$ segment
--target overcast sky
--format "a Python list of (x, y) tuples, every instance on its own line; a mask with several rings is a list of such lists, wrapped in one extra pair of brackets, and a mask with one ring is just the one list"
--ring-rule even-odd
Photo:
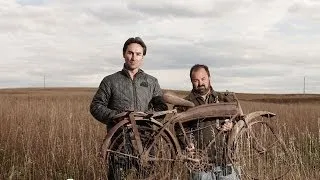
[(142, 69), (146, 72), (158, 78), (161, 87), (167, 89), (175, 89), (190, 90), (189, 70), (191, 66), (197, 63), (209, 65), (212, 75), (211, 79), (215, 90), (226, 90), (238, 92), (267, 93), (303, 93), (304, 77), (306, 77), (306, 93), (320, 93), (320, 0), (160, 0), (29, 0), (0, 0), (0, 88), (25, 87), (43, 87), (44, 75), (46, 80), (46, 86), (55, 87), (97, 87), (104, 76), (111, 74), (121, 69), (123, 65), (122, 48), (124, 42), (130, 37), (140, 36), (145, 42), (148, 48)]

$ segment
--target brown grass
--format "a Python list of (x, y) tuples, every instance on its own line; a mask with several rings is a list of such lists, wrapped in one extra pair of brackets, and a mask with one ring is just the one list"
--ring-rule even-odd
[[(86, 88), (67, 88), (33, 89), (10, 89), (0, 90), (0, 179), (65, 179), (69, 178), (80, 179), (105, 179), (104, 170), (99, 163), (98, 154), (101, 143), (105, 135), (105, 126), (94, 119), (89, 112), (89, 104), (96, 89)], [(246, 113), (258, 110), (266, 110), (277, 113), (278, 118), (276, 123), (294, 155), (293, 169), (286, 179), (317, 179), (320, 175), (319, 171), (320, 167), (320, 95), (284, 95), (262, 94), (237, 94)], [(186, 91), (174, 91), (181, 96), (185, 95)]]

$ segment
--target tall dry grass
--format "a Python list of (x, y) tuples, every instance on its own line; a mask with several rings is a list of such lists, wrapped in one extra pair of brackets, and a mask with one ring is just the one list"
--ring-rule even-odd
[(105, 134), (105, 130), (104, 126), (93, 120), (88, 112), (88, 105), (92, 94), (84, 95), (70, 95), (62, 93), (58, 95), (39, 95), (35, 94), (15, 95), (9, 94), (0, 96), (1, 100), (0, 119), (1, 117), (0, 130), (0, 169), (1, 179), (65, 179), (69, 178), (80, 179), (99, 179), (104, 176), (103, 170), (98, 161), (97, 155), (101, 143)]
[[(60, 90), (27, 90), (16, 90), (0, 91), (0, 179), (65, 179), (69, 178), (80, 179), (106, 179), (104, 174), (105, 170), (99, 162), (98, 154), (100, 146), (105, 135), (105, 126), (92, 118), (89, 112), (89, 104), (95, 90), (78, 89)], [(319, 171), (320, 167), (320, 103), (303, 101), (302, 103), (288, 102), (283, 103), (279, 102), (263, 102), (262, 100), (256, 101), (246, 97), (240, 101), (246, 114), (256, 110), (268, 110), (277, 114), (278, 118), (275, 122), (278, 126), (294, 157), (293, 169), (286, 178), (289, 179), (317, 179), (320, 175)]]
[(242, 101), (241, 103), (246, 114), (247, 113), (258, 110), (266, 110), (277, 114), (277, 118), (273, 122), (277, 127), (281, 135), (293, 156), (291, 170), (286, 179), (319, 179), (320, 175), (320, 102), (314, 103), (296, 101), (291, 103), (282, 103), (280, 98), (278, 103), (270, 103), (246, 101)]

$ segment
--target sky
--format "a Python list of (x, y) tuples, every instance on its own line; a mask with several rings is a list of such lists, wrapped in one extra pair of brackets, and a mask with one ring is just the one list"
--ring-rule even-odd
[(0, 0), (0, 88), (41, 87), (75, 87), (98, 87), (104, 77), (122, 69), (124, 61), (122, 54), (123, 43), (129, 38), (138, 36), (142, 38), (147, 46), (147, 51), (142, 68), (145, 72), (157, 78), (162, 89), (169, 89), (189, 90), (192, 88), (189, 77), (189, 70), (193, 64), (207, 64), (211, 72), (211, 82), (215, 90), (251, 93), (304, 93), (320, 93), (320, 0), (184, 0), (89, 0)]

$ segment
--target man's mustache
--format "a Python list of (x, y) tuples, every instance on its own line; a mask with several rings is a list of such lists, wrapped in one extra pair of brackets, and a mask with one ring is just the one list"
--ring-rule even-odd
[(202, 87), (205, 88), (205, 85), (201, 85), (197, 87), (200, 88)]

